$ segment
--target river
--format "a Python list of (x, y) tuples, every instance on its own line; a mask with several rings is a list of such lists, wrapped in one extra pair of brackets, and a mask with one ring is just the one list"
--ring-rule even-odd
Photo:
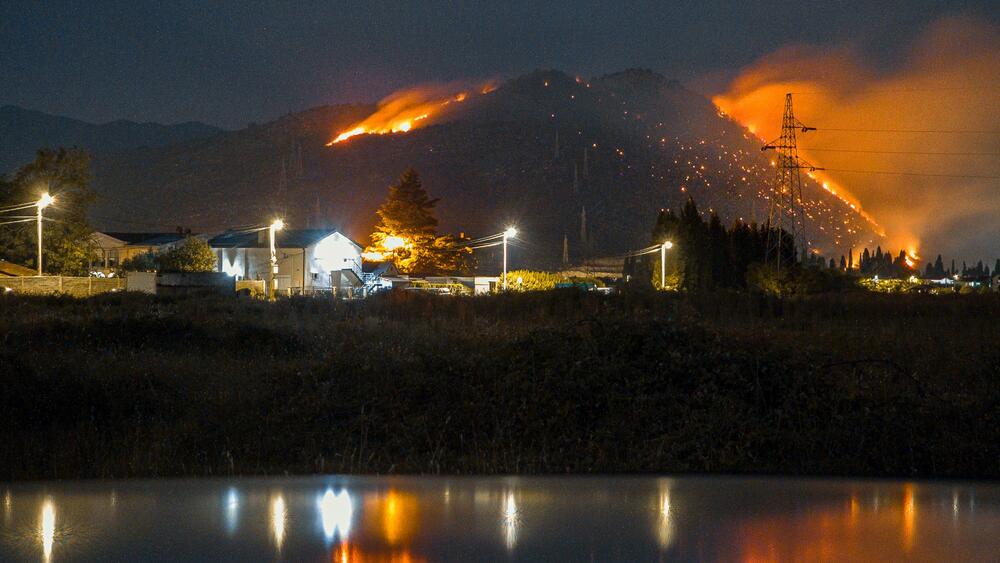
[(337, 563), (467, 561), (943, 561), (996, 561), (1000, 556), (1000, 484), (984, 483), (734, 477), (363, 477), (327, 476), (320, 477), (1, 483), (0, 561), (328, 561)]

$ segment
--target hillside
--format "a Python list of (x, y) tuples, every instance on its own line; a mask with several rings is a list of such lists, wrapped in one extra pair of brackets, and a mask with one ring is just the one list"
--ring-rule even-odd
[(124, 120), (118, 120), (102, 124), (96, 124), (8, 105), (0, 107), (0, 173), (12, 171), (32, 159), (37, 148), (48, 146), (75, 146), (87, 149), (95, 153), (109, 153), (146, 146), (159, 146), (183, 142), (192, 139), (209, 137), (218, 133), (220, 129), (198, 122), (189, 122), (172, 125), (164, 125), (156, 123), (140, 123)]
[[(94, 216), (97, 225), (118, 229), (170, 228), (181, 225), (204, 231), (261, 222), (278, 213), (297, 226), (333, 225), (364, 242), (387, 187), (407, 166), (416, 166), (432, 196), (442, 198), (437, 210), (444, 230), (478, 236), (496, 232), (513, 222), (525, 233), (515, 256), (524, 263), (543, 265), (559, 261), (565, 235), (572, 260), (619, 253), (646, 244), (657, 211), (694, 197), (702, 209), (719, 211), (725, 221), (766, 217), (772, 170), (759, 142), (702, 97), (650, 71), (631, 70), (585, 81), (557, 71), (539, 71), (507, 81), (489, 92), (449, 106), (428, 125), (400, 134), (360, 135), (327, 147), (332, 138), (372, 113), (374, 105), (324, 107), (289, 115), (268, 124), (163, 147), (143, 148), (96, 161), (97, 185), (102, 200)], [(835, 255), (874, 239), (864, 220), (811, 180), (805, 194), (813, 222), (808, 232), (816, 247)]]

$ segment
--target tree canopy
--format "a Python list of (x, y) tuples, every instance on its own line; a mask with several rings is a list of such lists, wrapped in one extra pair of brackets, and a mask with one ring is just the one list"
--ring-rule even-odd
[(163, 253), (156, 255), (156, 261), (160, 272), (210, 272), (215, 270), (219, 260), (206, 241), (189, 235), (183, 243)]
[[(672, 248), (666, 251), (666, 289), (701, 290), (723, 288), (741, 289), (747, 287), (773, 293), (802, 293), (823, 289), (841, 289), (852, 285), (834, 266), (830, 269), (822, 257), (810, 253), (802, 262), (797, 262), (794, 241), (789, 233), (764, 226), (737, 222), (729, 229), (725, 228), (717, 214), (710, 213), (707, 222), (693, 200), (689, 198), (677, 216), (670, 210), (661, 210), (652, 233), (651, 241), (655, 246), (670, 240)], [(627, 273), (641, 283), (650, 279), (654, 287), (661, 288), (660, 252), (654, 252), (626, 264)], [(783, 236), (782, 250), (785, 265), (780, 271), (766, 264), (769, 229), (771, 236)]]
[(438, 222), (434, 214), (434, 207), (438, 200), (430, 197), (424, 188), (417, 171), (410, 167), (401, 176), (397, 183), (390, 187), (388, 196), (377, 211), (379, 221), (371, 238), (373, 243), (365, 250), (366, 258), (391, 261), (403, 272), (435, 273), (456, 271), (466, 269), (472, 252), (456, 238), (450, 235), (438, 236), (437, 231)]
[[(87, 275), (94, 248), (93, 230), (87, 219), (87, 211), (96, 198), (91, 188), (90, 157), (84, 150), (59, 148), (58, 150), (44, 149), (38, 151), (35, 160), (19, 169), (9, 181), (0, 180), (0, 210), (38, 201), (44, 192), (51, 194), (56, 200), (44, 210), (43, 249), (43, 265), (45, 273), (68, 275)], [(27, 266), (37, 266), (35, 207), (0, 214), (0, 239), (0, 257)]]

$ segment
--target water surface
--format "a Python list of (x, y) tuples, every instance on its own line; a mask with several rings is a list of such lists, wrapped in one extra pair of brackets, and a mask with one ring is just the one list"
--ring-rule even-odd
[(540, 478), (330, 477), (210, 480), (110, 481), (1, 484), (0, 561), (302, 561), (419, 563), (437, 561), (776, 561), (997, 560), (1000, 556), (1000, 486), (986, 483), (914, 482), (711, 477)]

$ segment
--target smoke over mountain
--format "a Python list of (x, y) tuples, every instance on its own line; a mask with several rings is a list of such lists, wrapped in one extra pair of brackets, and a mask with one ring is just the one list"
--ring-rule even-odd
[(966, 17), (941, 18), (922, 33), (892, 70), (873, 68), (855, 47), (847, 45), (832, 49), (809, 46), (790, 46), (764, 57), (743, 70), (713, 101), (725, 112), (766, 140), (779, 137), (784, 94), (793, 91), (796, 118), (818, 131), (799, 134), (800, 156), (827, 171), (814, 173), (831, 188), (868, 212), (886, 230), (885, 246), (919, 252), (919, 248), (974, 258), (993, 258), (1000, 229), (995, 218), (1000, 210), (1000, 31), (995, 26)]

